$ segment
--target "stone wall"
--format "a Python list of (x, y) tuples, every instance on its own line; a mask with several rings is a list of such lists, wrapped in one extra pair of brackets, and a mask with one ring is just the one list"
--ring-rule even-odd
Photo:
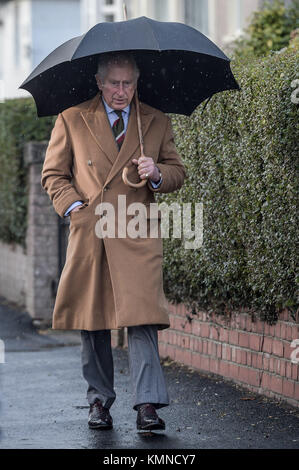
[(0, 295), (13, 302), (21, 306), (25, 306), (26, 300), (26, 288), (27, 266), (27, 258), (25, 250), (23, 247), (15, 244), (8, 244), (0, 241)]
[(49, 322), (51, 319), (55, 298), (58, 279), (58, 217), (54, 210), (48, 195), (41, 186), (41, 173), (48, 142), (41, 143), (29, 142), (25, 148), (25, 160), (28, 167), (29, 188), (28, 219), (28, 226), (26, 239), (27, 255), (26, 308), (28, 312), (35, 320), (39, 320), (43, 322)]
[(59, 217), (55, 212), (49, 197), (41, 186), (41, 172), (47, 146), (47, 142), (38, 143), (32, 142), (27, 144), (24, 149), (24, 157), (25, 163), (28, 167), (28, 210), (27, 219), (26, 250), (15, 244), (0, 243), (0, 295), (24, 307), (36, 322), (50, 324), (54, 305), (59, 275), (58, 241)]

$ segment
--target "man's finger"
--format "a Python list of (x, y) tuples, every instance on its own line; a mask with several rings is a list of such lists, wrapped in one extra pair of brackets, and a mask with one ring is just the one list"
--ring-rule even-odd
[(145, 162), (140, 164), (139, 163), (138, 168), (140, 169), (149, 168), (154, 166), (150, 163), (152, 162)]
[[(152, 176), (151, 172), (147, 171), (149, 172), (139, 172), (139, 176), (142, 177), (142, 176), (147, 177), (151, 177)], [(146, 176), (147, 175), (149, 176)]]
[(150, 157), (139, 157), (138, 162), (139, 164), (143, 162), (147, 162), (152, 161), (152, 158)]

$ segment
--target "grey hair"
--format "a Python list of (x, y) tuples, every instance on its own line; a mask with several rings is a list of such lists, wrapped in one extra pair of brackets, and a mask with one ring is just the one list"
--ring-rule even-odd
[(110, 53), (100, 56), (97, 69), (97, 74), (103, 83), (107, 75), (108, 69), (110, 66), (117, 65), (123, 66), (128, 65), (132, 66), (137, 83), (140, 73), (139, 69), (134, 58), (131, 54), (119, 52), (120, 53)]

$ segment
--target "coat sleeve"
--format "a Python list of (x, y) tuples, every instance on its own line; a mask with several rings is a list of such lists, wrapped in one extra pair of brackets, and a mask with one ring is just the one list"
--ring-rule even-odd
[(151, 185), (149, 179), (147, 183), (150, 190), (154, 192), (169, 193), (180, 189), (187, 175), (183, 164), (181, 158), (178, 154), (175, 146), (173, 133), (170, 119), (167, 115), (167, 121), (158, 159), (156, 166), (159, 168), (162, 176), (162, 184), (156, 189)]
[(63, 218), (66, 211), (70, 205), (74, 202), (82, 199), (82, 195), (78, 194), (71, 182), (72, 176), (72, 169), (73, 155), (68, 131), (62, 114), (59, 114), (54, 126), (46, 153), (45, 159), (42, 170), (41, 179), (41, 184), (48, 194), (58, 215)]

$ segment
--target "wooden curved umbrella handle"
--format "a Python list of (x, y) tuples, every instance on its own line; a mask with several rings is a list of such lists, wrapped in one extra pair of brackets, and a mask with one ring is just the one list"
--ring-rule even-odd
[[(141, 152), (141, 156), (145, 156), (144, 153), (143, 138), (142, 133), (141, 122), (139, 105), (139, 101), (137, 93), (137, 89), (135, 92), (135, 100), (136, 110), (137, 120), (138, 130), (139, 140)], [(128, 171), (128, 167), (123, 168), (122, 176), (123, 182), (127, 185), (134, 188), (140, 188), (147, 184), (147, 179), (140, 180), (140, 182), (138, 183), (133, 183), (129, 181), (127, 177)]]
[(126, 167), (123, 169), (122, 176), (123, 182), (127, 185), (134, 188), (140, 188), (144, 186), (147, 182), (147, 179), (144, 179), (142, 180), (138, 183), (133, 183), (129, 181), (127, 177), (128, 171), (129, 170), (128, 167)]

